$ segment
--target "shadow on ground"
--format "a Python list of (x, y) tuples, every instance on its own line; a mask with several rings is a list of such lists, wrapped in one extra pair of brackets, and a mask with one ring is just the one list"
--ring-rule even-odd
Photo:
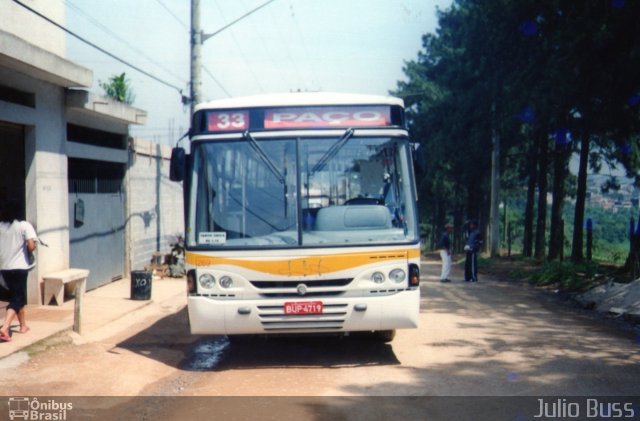
[[(315, 336), (279, 337), (250, 336), (236, 337), (231, 341), (225, 336), (190, 335), (186, 308), (177, 313), (159, 320), (148, 328), (120, 343), (115, 346), (187, 371), (220, 371), (227, 370), (282, 367), (293, 368), (314, 368), (321, 367), (330, 368), (393, 365), (400, 364), (390, 345), (377, 342), (366, 337)], [(184, 357), (176, 364), (175, 351), (179, 351)]]
[[(419, 332), (419, 340), (413, 344), (425, 358), (414, 364), (402, 365), (392, 346), (354, 338), (317, 337), (277, 338), (266, 340), (260, 337), (234, 342), (223, 336), (193, 336), (189, 335), (186, 310), (161, 320), (118, 346), (176, 367), (186, 372), (235, 370), (263, 368), (325, 368), (395, 366), (405, 374), (401, 379), (390, 377), (382, 378), (374, 384), (361, 384), (354, 381), (340, 387), (340, 392), (347, 395), (409, 396), (417, 394), (429, 396), (501, 396), (506, 395), (539, 396), (638, 395), (637, 380), (640, 376), (640, 338), (637, 332), (619, 330), (578, 310), (562, 306), (554, 299), (537, 290), (484, 277), (476, 284), (460, 283), (442, 284), (432, 281), (422, 282), (422, 322)], [(170, 358), (171, 353), (165, 350), (180, 351), (180, 361)]]

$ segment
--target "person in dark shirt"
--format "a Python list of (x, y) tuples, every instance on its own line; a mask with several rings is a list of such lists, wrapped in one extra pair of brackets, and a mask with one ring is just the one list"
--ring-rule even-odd
[(482, 244), (481, 235), (478, 228), (478, 224), (476, 220), (470, 220), (468, 224), (469, 228), (469, 235), (464, 249), (466, 253), (465, 266), (465, 282), (478, 282), (477, 271), (477, 254)]
[(450, 283), (449, 276), (451, 269), (452, 256), (451, 253), (451, 245), (450, 234), (454, 227), (450, 224), (445, 224), (445, 229), (439, 241), (438, 246), (442, 263), (442, 267), (441, 271), (440, 282), (445, 283)]

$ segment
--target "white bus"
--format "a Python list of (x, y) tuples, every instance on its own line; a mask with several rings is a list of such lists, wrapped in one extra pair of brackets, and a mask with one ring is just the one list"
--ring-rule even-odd
[(198, 105), (191, 120), (189, 155), (180, 147), (172, 152), (171, 179), (185, 182), (185, 237), (189, 319), (192, 334), (224, 334), (228, 335), (371, 332), (378, 340), (391, 341), (397, 328), (417, 328), (419, 314), (420, 248), (411, 144), (406, 128), (403, 101), (393, 97), (324, 93), (291, 93), (219, 100)]

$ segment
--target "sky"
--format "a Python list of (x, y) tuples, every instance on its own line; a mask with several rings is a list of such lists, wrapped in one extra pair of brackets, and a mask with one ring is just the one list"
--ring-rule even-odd
[[(276, 0), (207, 40), (202, 47), (203, 67), (203, 101), (264, 93), (304, 91), (344, 92), (385, 95), (395, 88), (398, 80), (406, 80), (402, 69), (406, 60), (415, 60), (422, 46), (422, 35), (437, 30), (436, 10), (449, 8), (451, 0)], [(135, 95), (133, 106), (148, 111), (147, 125), (130, 127), (132, 135), (165, 144), (173, 144), (188, 129), (189, 109), (181, 104), (181, 93), (189, 96), (190, 60), (189, 34), (190, 26), (190, 0), (59, 0), (66, 4), (66, 27), (82, 37), (161, 80), (167, 84), (161, 83), (90, 47), (70, 36), (67, 41), (67, 58), (94, 71), (93, 93), (104, 93), (98, 84), (125, 72)], [(261, 5), (268, 0), (201, 0), (201, 25), (204, 33), (212, 33)]]

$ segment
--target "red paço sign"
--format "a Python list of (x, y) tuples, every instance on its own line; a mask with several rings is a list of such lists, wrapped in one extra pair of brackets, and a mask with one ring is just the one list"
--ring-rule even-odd
[(332, 108), (314, 107), (284, 108), (270, 110), (266, 110), (264, 120), (264, 129), (293, 128), (331, 128), (387, 126), (390, 125), (390, 110), (388, 107), (376, 106), (364, 106), (362, 107), (348, 107)]

